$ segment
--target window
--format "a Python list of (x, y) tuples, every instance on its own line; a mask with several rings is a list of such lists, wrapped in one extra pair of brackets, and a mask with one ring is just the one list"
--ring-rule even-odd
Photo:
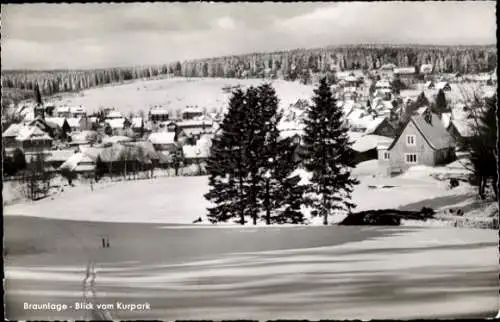
[(406, 138), (407, 138), (406, 143), (407, 141), (407, 145), (412, 146), (416, 145), (416, 139), (415, 135), (407, 135)]
[(417, 163), (417, 155), (412, 153), (408, 154), (405, 154), (405, 160), (407, 164), (413, 164)]
[(390, 153), (387, 151), (385, 151), (383, 155), (383, 159), (385, 160), (389, 160), (390, 158)]

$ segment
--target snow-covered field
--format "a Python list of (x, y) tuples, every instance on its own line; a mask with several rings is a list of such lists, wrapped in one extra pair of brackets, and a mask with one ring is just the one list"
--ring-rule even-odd
[[(143, 311), (109, 310), (114, 319), (260, 319), (345, 319), (482, 318), (495, 315), (498, 309), (498, 262), (497, 233), (493, 231), (445, 228), (309, 227), (272, 228), (247, 230), (233, 229), (185, 229), (156, 230), (149, 225), (107, 223), (96, 226), (85, 223), (60, 221), (60, 223), (27, 218), (17, 223), (8, 221), (10, 236), (6, 236), (7, 242), (20, 242), (20, 235), (29, 235), (39, 249), (21, 256), (8, 256), (5, 269), (6, 311), (8, 319), (82, 319), (89, 312), (69, 310), (61, 312), (29, 311), (22, 309), (23, 302), (72, 304), (82, 299), (82, 284), (88, 259), (96, 264), (95, 290), (100, 303), (149, 303), (152, 309)], [(98, 248), (99, 234), (110, 233), (112, 247), (107, 249)]]
[[(89, 312), (69, 310), (63, 312), (31, 311), (22, 309), (23, 303), (64, 303), (69, 305), (82, 300), (82, 284), (89, 260), (96, 264), (95, 289), (99, 303), (149, 303), (152, 309), (143, 311), (109, 310), (114, 319), (277, 319), (342, 319), (481, 318), (494, 315), (498, 310), (498, 236), (496, 231), (442, 227), (396, 227), (392, 228), (331, 226), (241, 227), (236, 226), (188, 225), (195, 219), (206, 214), (207, 201), (202, 197), (208, 188), (207, 177), (161, 177), (155, 179), (98, 183), (92, 192), (89, 185), (82, 182), (52, 197), (32, 203), (12, 203), (4, 208), (6, 262), (5, 266), (6, 314), (11, 319), (87, 319)], [(389, 178), (377, 175), (376, 160), (361, 163), (354, 173), (362, 181), (352, 195), (360, 210), (383, 208), (419, 209), (424, 206), (440, 209), (468, 205), (475, 193), (467, 183), (449, 191), (446, 181), (438, 181), (430, 173), (453, 171), (454, 167), (431, 170), (419, 166), (399, 177)], [(111, 248), (101, 248), (102, 236), (110, 237)]]
[(227, 101), (230, 95), (222, 90), (223, 87), (240, 85), (244, 88), (250, 86), (257, 86), (265, 82), (271, 82), (277, 93), (281, 107), (286, 107), (300, 99), (310, 99), (313, 94), (313, 87), (294, 82), (278, 80), (246, 79), (212, 78), (165, 78), (167, 79), (139, 80), (124, 84), (94, 88), (83, 91), (79, 94), (64, 96), (58, 104), (73, 106), (83, 105), (90, 111), (96, 111), (101, 107), (112, 107), (126, 115), (130, 112), (136, 113), (142, 110), (146, 113), (151, 107), (160, 106), (174, 112), (178, 109), (184, 109), (187, 105), (192, 106), (206, 107), (209, 112), (212, 108), (220, 108), (227, 105)]
[[(204, 219), (206, 208), (210, 205), (203, 196), (209, 190), (207, 176), (161, 177), (143, 180), (99, 183), (95, 185), (93, 192), (87, 182), (76, 182), (76, 187), (64, 187), (64, 191), (42, 200), (33, 202), (19, 200), (19, 186), (9, 181), (4, 188), (3, 195), (8, 202), (4, 209), (4, 215), (20, 215), (61, 219), (99, 221), (165, 223), (189, 224), (200, 217)], [(449, 190), (448, 181), (435, 179), (448, 175), (459, 176), (467, 173), (460, 160), (443, 167), (414, 166), (402, 175), (390, 178), (382, 175), (376, 159), (360, 163), (352, 172), (361, 182), (355, 187), (352, 197), (357, 206), (356, 211), (377, 209), (398, 208), (406, 210), (419, 210), (423, 207), (431, 207), (437, 210), (460, 207), (462, 202), (471, 202), (476, 196), (475, 188), (466, 183), (462, 182), (459, 187)], [(299, 169), (303, 184), (307, 181), (307, 173)], [(472, 210), (478, 207), (461, 207), (465, 210)], [(321, 220), (313, 220), (312, 224), (321, 224)]]
[[(202, 197), (208, 190), (208, 180), (206, 176), (200, 177), (165, 177), (154, 179), (97, 184), (92, 192), (88, 184), (82, 183), (55, 196), (35, 202), (27, 202), (8, 205), (4, 208), (4, 215), (16, 215), (37, 216), (49, 218), (98, 221), (133, 222), (168, 223), (189, 224), (199, 217), (204, 217), (209, 203)], [(474, 195), (474, 190), (466, 184), (449, 191), (447, 181), (439, 181), (427, 175), (418, 175), (389, 178), (372, 174), (377, 172), (376, 161), (369, 161), (360, 165), (354, 172), (361, 181), (353, 193), (353, 200), (358, 206), (357, 211), (374, 209), (397, 208), (415, 204), (414, 210), (420, 210), (423, 206), (432, 207), (440, 207), (466, 200)]]

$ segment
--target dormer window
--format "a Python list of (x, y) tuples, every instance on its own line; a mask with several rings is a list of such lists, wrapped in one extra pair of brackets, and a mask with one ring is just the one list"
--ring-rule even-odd
[(430, 125), (432, 125), (432, 115), (430, 111), (428, 109), (424, 114), (424, 120)]

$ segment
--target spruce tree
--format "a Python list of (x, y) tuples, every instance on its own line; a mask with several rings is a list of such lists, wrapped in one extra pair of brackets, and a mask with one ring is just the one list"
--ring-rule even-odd
[(308, 187), (308, 202), (315, 212), (323, 217), (323, 224), (328, 225), (328, 216), (334, 211), (345, 211), (350, 212), (355, 206), (350, 200), (353, 187), (359, 182), (351, 176), (350, 169), (355, 166), (353, 152), (350, 148), (351, 143), (348, 137), (348, 129), (343, 124), (343, 111), (337, 106), (336, 101), (325, 79), (321, 79), (318, 89), (314, 90), (313, 104), (309, 107), (307, 116), (305, 120), (304, 155), (303, 154), (305, 168), (312, 173), (311, 182)]
[(434, 111), (432, 112), (439, 114), (446, 112), (447, 108), (447, 103), (444, 91), (441, 89), (440, 89), (437, 94), (434, 107)]
[(210, 156), (207, 165), (207, 171), (209, 175), (209, 180), (210, 190), (205, 196), (206, 199), (215, 204), (215, 206), (208, 208), (208, 218), (212, 223), (223, 222), (233, 219), (237, 220), (240, 224), (244, 224), (247, 211), (246, 200), (244, 192), (244, 185), (248, 172), (248, 167), (244, 154), (246, 145), (245, 128), (245, 94), (239, 89), (232, 93), (230, 100), (228, 112), (223, 121), (221, 127), (221, 135), (213, 139)]
[(303, 202), (303, 195), (306, 187), (298, 185), (301, 178), (298, 174), (293, 175), (293, 171), (298, 168), (300, 161), (294, 159), (296, 144), (292, 138), (285, 138), (269, 146), (275, 146), (274, 153), (274, 158), (270, 158), (273, 162), (270, 164), (271, 174), (267, 188), (262, 190), (264, 192), (269, 192), (271, 202), (270, 207), (272, 214), (269, 218), (265, 218), (267, 224), (274, 223), (282, 224), (285, 223), (293, 223), (295, 224), (304, 222), (304, 216), (300, 209)]

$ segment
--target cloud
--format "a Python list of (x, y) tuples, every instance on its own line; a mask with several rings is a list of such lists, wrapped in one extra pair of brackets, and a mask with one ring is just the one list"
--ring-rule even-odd
[(236, 23), (231, 17), (227, 16), (219, 18), (212, 24), (217, 28), (218, 28), (226, 30), (232, 30), (236, 29)]
[(156, 64), (186, 59), (307, 47), (374, 42), (389, 42), (449, 44), (466, 43), (472, 44), (495, 43), (496, 37), (495, 2), (375, 2), (327, 3), (316, 2), (292, 3), (204, 3), (200, 2), (172, 3), (64, 4), (44, 4), (2, 5), (2, 64), (4, 68), (87, 68), (141, 64)]

